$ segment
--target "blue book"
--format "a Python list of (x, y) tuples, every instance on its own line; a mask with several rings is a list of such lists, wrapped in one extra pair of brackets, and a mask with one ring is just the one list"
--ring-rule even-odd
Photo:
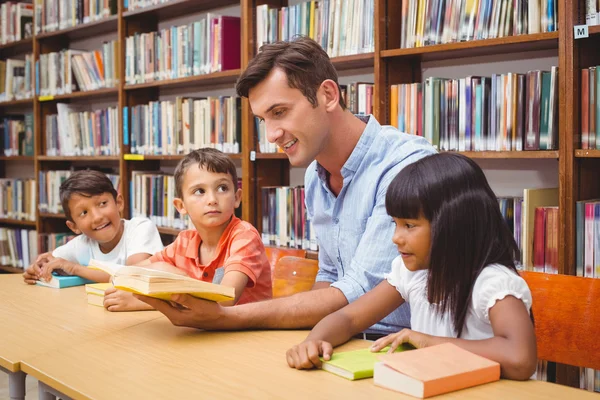
[(64, 288), (76, 286), (81, 286), (90, 283), (94, 283), (96, 282), (77, 276), (61, 276), (53, 273), (50, 282), (42, 281), (37, 281), (36, 284), (42, 286), (50, 287), (59, 289)]

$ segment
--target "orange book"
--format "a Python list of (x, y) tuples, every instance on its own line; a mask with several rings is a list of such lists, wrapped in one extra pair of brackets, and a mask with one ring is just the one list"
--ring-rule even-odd
[(440, 345), (405, 352), (382, 355), (378, 358), (383, 361), (376, 364), (374, 370), (374, 383), (379, 386), (420, 398), (426, 398), (490, 382), (500, 380), (500, 367), (499, 363), (481, 357), (450, 343), (445, 343)]

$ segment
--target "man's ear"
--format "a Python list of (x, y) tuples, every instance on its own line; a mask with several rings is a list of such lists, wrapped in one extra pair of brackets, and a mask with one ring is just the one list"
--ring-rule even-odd
[(321, 83), (319, 90), (321, 95), (319, 100), (322, 101), (327, 111), (330, 112), (334, 111), (339, 105), (339, 100), (340, 94), (338, 85), (331, 79), (327, 79)]
[(187, 212), (184, 205), (183, 200), (180, 198), (175, 197), (173, 200), (173, 204), (177, 210), (181, 215), (183, 215), (187, 214)]
[(77, 227), (77, 226), (74, 222), (67, 220), (66, 223), (67, 227), (73, 232), (78, 235), (82, 233)]
[(121, 217), (124, 209), (124, 200), (122, 195), (120, 194), (118, 194), (116, 198), (116, 204), (118, 208), (120, 216), (121, 214)]
[(242, 190), (238, 188), (235, 194), (235, 208), (237, 208), (240, 206), (242, 198)]

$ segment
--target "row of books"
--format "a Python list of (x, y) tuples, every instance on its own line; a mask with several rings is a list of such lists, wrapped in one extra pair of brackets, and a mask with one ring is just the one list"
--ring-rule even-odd
[(534, 271), (554, 274), (558, 274), (558, 254), (559, 210), (557, 206), (535, 207), (533, 246), (533, 264), (532, 268), (525, 268)]
[(117, 0), (34, 0), (35, 8), (35, 33), (37, 34), (65, 29), (76, 26), (80, 24), (94, 22), (117, 14)]
[(120, 145), (118, 137), (118, 130), (119, 124), (117, 107), (91, 111), (77, 111), (82, 108), (72, 104), (57, 103), (57, 109), (58, 113), (47, 115), (45, 119), (45, 130), (46, 156), (71, 156), (116, 155), (120, 154)]
[(37, 247), (37, 233), (35, 230), (19, 229), (13, 229), (4, 227), (0, 227), (0, 265), (7, 266), (11, 266), (17, 268), (23, 268), (28, 266), (37, 258)]
[(262, 215), (262, 228), (261, 235), (263, 244), (318, 251), (318, 247), (315, 233), (307, 213), (304, 200), (305, 194), (304, 187), (301, 186), (297, 187), (261, 187)]
[[(59, 214), (64, 212), (60, 199), (59, 190), (61, 184), (72, 174), (73, 170), (51, 170), (49, 171), (40, 171), (38, 176), (39, 202), (38, 208), (40, 212)], [(106, 173), (107, 177), (111, 180), (115, 189), (119, 192), (120, 184), (120, 176), (116, 174)]]
[(5, 44), (25, 39), (32, 36), (33, 28), (33, 4), (24, 2), (20, 3), (5, 2), (0, 5), (0, 43)]
[(65, 244), (69, 241), (76, 237), (71, 231), (67, 233), (61, 233), (39, 234), (37, 235), (38, 243), (37, 250), (39, 254), (50, 252), (59, 247)]
[(390, 99), (391, 125), (398, 127), (401, 131), (426, 137), (439, 150), (466, 151), (502, 151), (545, 150), (556, 149), (558, 145), (558, 72), (556, 67), (552, 67), (551, 71), (530, 71), (526, 74), (511, 73), (505, 74), (494, 74), (490, 77), (472, 76), (459, 79), (450, 79), (431, 77), (420, 83), (392, 85)]
[(149, 7), (170, 2), (171, 0), (124, 0), (124, 8), (128, 11), (132, 11)]
[(124, 132), (125, 138), (130, 138), (131, 152), (135, 154), (155, 154), (162, 155), (187, 154), (193, 149), (205, 147), (213, 147), (227, 153), (240, 153), (241, 139), (241, 99), (237, 97), (222, 96), (202, 98), (186, 98), (178, 97), (173, 101), (157, 101), (124, 109), (124, 118), (127, 122), (131, 113), (130, 123), (125, 123)]
[(222, 16), (209, 13), (207, 16), (195, 22), (148, 33), (137, 33), (126, 38), (125, 75), (127, 84), (137, 84), (154, 81), (180, 78), (240, 68), (241, 47), (240, 40), (240, 17)]
[(410, 48), (455, 42), (495, 38), (516, 35), (556, 31), (558, 21), (556, 0), (406, 0), (402, 0), (401, 19), (400, 23), (401, 29), (400, 48)]
[(600, 93), (600, 66), (593, 66), (593, 67), (582, 69), (581, 74), (581, 149), (600, 149), (600, 101), (598, 100)]
[(257, 52), (263, 44), (275, 42), (279, 40), (289, 40), (298, 35), (307, 36), (320, 43), (322, 48), (332, 57), (372, 52), (374, 51), (374, 0), (321, 0), (319, 1), (308, 1), (286, 7), (274, 8), (266, 4), (256, 6), (256, 34)]
[(498, 200), (501, 213), (514, 236), (514, 238), (522, 253), (522, 215), (523, 197), (498, 197)]
[(118, 43), (114, 41), (104, 42), (101, 49), (89, 52), (71, 49), (66, 49), (56, 52), (41, 54), (36, 64), (36, 95), (51, 96), (67, 94), (79, 91), (89, 91), (104, 88), (116, 87), (119, 81), (117, 59)]
[(600, 200), (593, 199), (576, 202), (576, 272), (577, 276), (600, 278)]
[(28, 113), (23, 115), (8, 115), (4, 118), (0, 120), (0, 130), (3, 140), (0, 141), (0, 152), (5, 156), (34, 156), (33, 125), (33, 114)]
[(32, 98), (33, 94), (33, 69), (34, 65), (33, 60), (33, 54), (27, 54), (24, 60), (16, 59), (12, 59), (0, 60), (0, 102)]
[(586, 24), (590, 26), (600, 25), (600, 0), (585, 0), (586, 14)]
[[(342, 97), (349, 111), (355, 114), (370, 115), (373, 111), (373, 99), (374, 83), (354, 82), (349, 84), (339, 85)], [(266, 125), (255, 118), (255, 126), (259, 152), (262, 153), (277, 153), (282, 151), (276, 144), (270, 143), (267, 139)]]
[(0, 218), (10, 219), (35, 221), (36, 217), (36, 183), (34, 179), (15, 179), (5, 178), (0, 180)]

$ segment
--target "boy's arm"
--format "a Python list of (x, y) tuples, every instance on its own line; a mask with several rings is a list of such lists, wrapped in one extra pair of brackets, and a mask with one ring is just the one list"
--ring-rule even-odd
[(187, 275), (184, 271), (169, 263), (164, 261), (160, 261), (158, 262), (143, 264), (138, 264), (139, 266), (143, 266), (146, 268), (158, 270), (173, 273), (178, 275), (187, 276)]
[(64, 258), (55, 257), (43, 265), (40, 278), (48, 282), (51, 278), (52, 271), (60, 269), (69, 275), (74, 275), (97, 282), (110, 282), (110, 275), (104, 271), (88, 268), (77, 263), (63, 259)]
[(229, 301), (220, 303), (221, 306), (232, 306), (236, 304), (247, 285), (249, 279), (247, 275), (242, 272), (238, 271), (228, 271), (224, 276), (220, 284), (231, 287), (235, 288), (235, 296), (234, 300)]
[(143, 262), (149, 259), (152, 255), (148, 253), (136, 253), (138, 254), (134, 254), (127, 258), (126, 263), (126, 265), (137, 265), (139, 266), (144, 265), (139, 263)]

